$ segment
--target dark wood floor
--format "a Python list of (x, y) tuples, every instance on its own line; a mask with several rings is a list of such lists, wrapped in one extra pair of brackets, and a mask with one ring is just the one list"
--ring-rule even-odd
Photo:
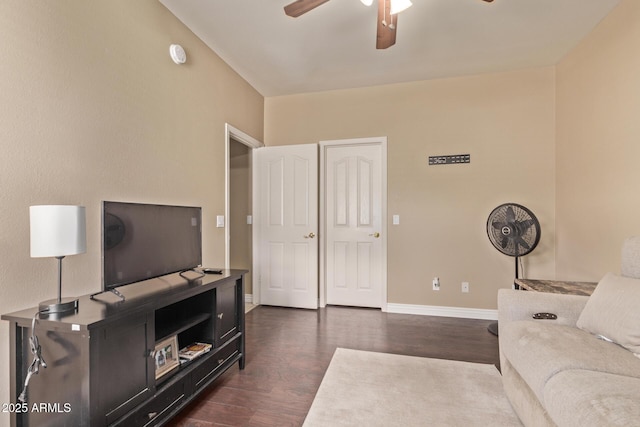
[(230, 369), (168, 425), (185, 427), (218, 426), (298, 426), (302, 425), (334, 352), (337, 347), (416, 356), (457, 360), (499, 365), (498, 338), (486, 331), (490, 321), (384, 313), (379, 310), (341, 307), (328, 307), (317, 311), (261, 306), (246, 314), (246, 366), (242, 372), (236, 366)]

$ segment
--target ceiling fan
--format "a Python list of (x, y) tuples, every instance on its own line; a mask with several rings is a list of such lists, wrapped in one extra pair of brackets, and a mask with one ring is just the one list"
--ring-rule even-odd
[[(396, 41), (397, 23), (397, 14), (412, 5), (411, 0), (378, 0), (377, 32), (376, 45), (376, 49), (385, 49), (394, 45)], [(291, 17), (298, 17), (311, 10), (329, 1), (330, 0), (297, 0), (284, 7), (285, 14)], [(370, 6), (374, 0), (361, 0), (365, 5)], [(482, 0), (488, 3), (493, 2), (493, 0)], [(401, 3), (400, 10), (396, 7)]]

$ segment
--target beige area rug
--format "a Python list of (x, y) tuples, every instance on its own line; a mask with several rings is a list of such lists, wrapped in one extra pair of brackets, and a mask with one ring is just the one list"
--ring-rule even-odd
[(304, 423), (304, 427), (347, 426), (479, 426), (486, 427), (522, 425), (513, 411), (503, 391), (500, 374), (494, 365), (395, 355), (338, 348), (335, 352)]

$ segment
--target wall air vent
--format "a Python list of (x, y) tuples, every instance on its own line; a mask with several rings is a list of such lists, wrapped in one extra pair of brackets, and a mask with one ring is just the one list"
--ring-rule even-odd
[(429, 165), (440, 165), (455, 164), (470, 163), (470, 154), (460, 154), (458, 155), (453, 155), (433, 156), (429, 156)]

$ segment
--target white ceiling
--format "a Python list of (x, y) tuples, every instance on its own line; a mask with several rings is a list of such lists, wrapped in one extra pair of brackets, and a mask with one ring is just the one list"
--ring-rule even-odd
[[(413, 0), (414, 6), (399, 14), (396, 45), (384, 50), (375, 49), (377, 5), (366, 7), (358, 0), (332, 0), (297, 18), (286, 17), (282, 8), (293, 0), (158, 0), (163, 4), (227, 63), (265, 97), (368, 86), (554, 65), (603, 19), (621, 0), (496, 0), (492, 3), (476, 0)], [(188, 54), (190, 46), (183, 46)]]

